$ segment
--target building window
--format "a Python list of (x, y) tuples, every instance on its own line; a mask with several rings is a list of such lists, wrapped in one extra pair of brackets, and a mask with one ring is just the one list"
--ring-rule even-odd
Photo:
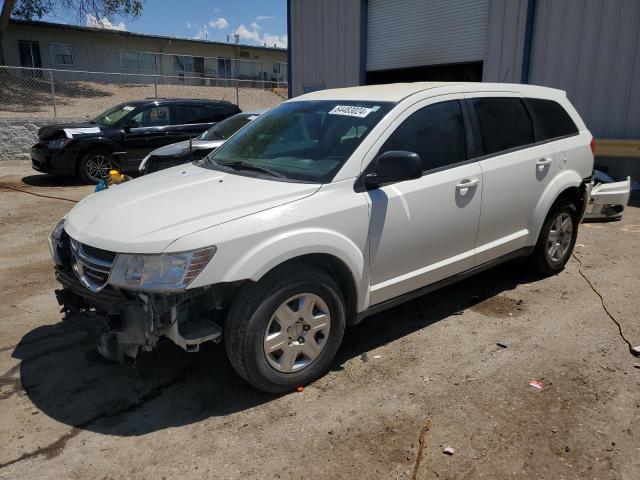
[(120, 52), (120, 64), (121, 68), (126, 69), (139, 69), (139, 52), (131, 50), (124, 50)]
[(59, 65), (73, 65), (73, 50), (71, 45), (65, 44), (50, 44), (52, 64)]
[(157, 55), (153, 53), (145, 52), (140, 52), (139, 60), (140, 62), (140, 68), (148, 70), (157, 70)]
[(281, 64), (280, 62), (277, 62), (273, 63), (273, 73), (278, 74), (282, 73), (281, 72)]
[(149, 70), (157, 70), (157, 54), (146, 52), (140, 52), (136, 50), (122, 50), (120, 53), (120, 64), (122, 69)]
[(181, 73), (187, 73), (194, 72), (195, 70), (194, 62), (194, 58), (190, 56), (181, 56), (173, 55), (174, 63), (174, 71)]

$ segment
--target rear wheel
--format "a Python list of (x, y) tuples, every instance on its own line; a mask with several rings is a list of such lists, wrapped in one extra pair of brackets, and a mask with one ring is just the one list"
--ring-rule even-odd
[(570, 257), (574, 247), (577, 236), (578, 228), (578, 216), (576, 208), (573, 204), (562, 204), (554, 207), (549, 213), (541, 230), (539, 238), (534, 251), (531, 256), (531, 262), (535, 269), (544, 275), (553, 275), (563, 270)]
[(106, 179), (113, 166), (110, 153), (102, 150), (93, 150), (85, 154), (82, 158), (79, 165), (78, 170), (79, 175), (82, 180), (87, 183), (94, 184), (98, 183), (101, 179)]
[(256, 388), (269, 393), (282, 393), (308, 383), (318, 378), (328, 369), (341, 343), (346, 323), (344, 303), (338, 286), (334, 280), (323, 271), (299, 266), (295, 268), (287, 268), (269, 275), (256, 284), (247, 285), (239, 292), (229, 313), (225, 326), (225, 345), (228, 356), (236, 372)]

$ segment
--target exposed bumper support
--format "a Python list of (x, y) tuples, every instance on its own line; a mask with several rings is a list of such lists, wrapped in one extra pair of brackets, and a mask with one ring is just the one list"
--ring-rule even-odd
[(135, 358), (140, 350), (149, 351), (153, 349), (161, 337), (167, 337), (177, 345), (189, 352), (198, 351), (201, 343), (208, 341), (220, 342), (222, 333), (221, 327), (212, 320), (216, 310), (221, 307), (222, 291), (214, 288), (200, 289), (179, 294), (161, 295), (148, 295), (143, 293), (119, 290), (108, 287), (99, 292), (95, 293), (82, 286), (73, 274), (57, 267), (55, 275), (64, 288), (55, 291), (57, 298), (64, 311), (83, 312), (91, 312), (100, 317), (107, 326), (107, 332), (102, 335), (97, 350), (106, 358), (121, 362), (125, 356)]

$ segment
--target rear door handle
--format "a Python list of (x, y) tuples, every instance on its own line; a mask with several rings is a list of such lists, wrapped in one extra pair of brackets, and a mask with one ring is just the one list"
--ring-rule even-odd
[(549, 157), (545, 157), (538, 160), (537, 163), (538, 166), (544, 166), (549, 165), (552, 163), (552, 159)]
[(473, 178), (475, 179), (466, 179), (462, 181), (458, 184), (456, 185), (456, 189), (459, 190), (465, 189), (477, 186), (479, 183), (479, 179), (477, 178)]

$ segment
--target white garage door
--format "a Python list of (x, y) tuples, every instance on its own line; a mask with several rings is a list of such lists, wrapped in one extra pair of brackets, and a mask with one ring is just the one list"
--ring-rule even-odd
[(486, 44), (489, 0), (368, 0), (367, 48), (367, 70), (370, 71), (483, 60)]

